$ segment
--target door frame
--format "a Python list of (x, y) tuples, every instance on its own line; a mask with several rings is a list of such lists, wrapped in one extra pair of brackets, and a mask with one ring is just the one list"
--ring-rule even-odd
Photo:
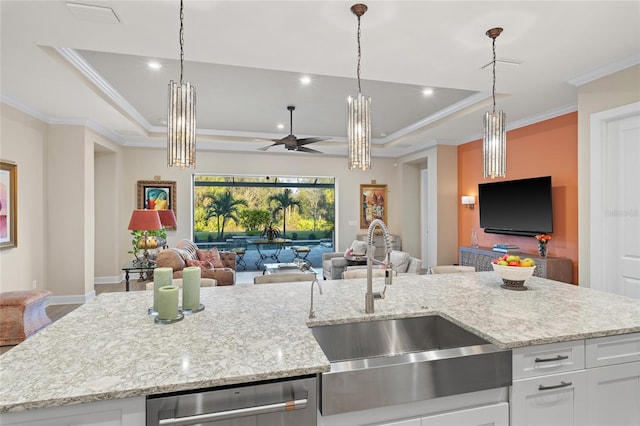
[(633, 103), (592, 114), (590, 120), (590, 225), (590, 246), (589, 250), (590, 268), (590, 287), (601, 290), (610, 291), (611, 289), (604, 286), (605, 278), (605, 269), (602, 260), (607, 249), (601, 242), (605, 240), (605, 212), (603, 208), (604, 202), (603, 178), (605, 173), (603, 160), (604, 146), (609, 142), (609, 123), (637, 115), (640, 116), (640, 102)]

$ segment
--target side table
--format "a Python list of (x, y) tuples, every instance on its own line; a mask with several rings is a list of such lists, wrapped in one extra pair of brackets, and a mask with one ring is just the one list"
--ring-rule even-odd
[(147, 276), (150, 277), (153, 272), (156, 266), (155, 262), (151, 262), (147, 264), (141, 264), (132, 261), (123, 267), (122, 270), (125, 271), (125, 280), (126, 286), (125, 288), (127, 292), (130, 290), (129, 277), (130, 272), (138, 272), (141, 274), (147, 273)]
[(366, 265), (367, 263), (367, 257), (365, 256), (346, 256), (344, 257), (347, 263), (347, 266)]

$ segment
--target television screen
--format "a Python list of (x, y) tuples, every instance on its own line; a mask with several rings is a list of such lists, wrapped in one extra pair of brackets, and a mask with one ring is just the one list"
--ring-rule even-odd
[(480, 226), (488, 233), (531, 236), (542, 233), (553, 233), (552, 208), (552, 191), (551, 176), (533, 178), (478, 184), (478, 190), (480, 217)]

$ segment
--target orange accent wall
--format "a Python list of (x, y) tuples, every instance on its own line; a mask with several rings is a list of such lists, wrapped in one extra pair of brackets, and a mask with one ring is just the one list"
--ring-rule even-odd
[[(554, 232), (548, 246), (548, 256), (571, 258), (573, 262), (573, 283), (578, 284), (578, 117), (577, 113), (570, 113), (565, 115), (507, 132), (507, 176), (505, 180), (509, 180), (552, 175), (552, 192)], [(482, 177), (482, 139), (458, 146), (458, 201), (462, 195), (476, 195), (476, 205), (474, 209), (469, 209), (458, 202), (458, 243), (462, 246), (469, 246), (471, 242), (471, 232), (476, 229), (480, 246), (491, 247), (497, 243), (510, 243), (518, 245), (522, 252), (537, 253), (537, 241), (532, 237), (527, 237), (484, 233), (479, 225), (478, 184), (491, 181)]]

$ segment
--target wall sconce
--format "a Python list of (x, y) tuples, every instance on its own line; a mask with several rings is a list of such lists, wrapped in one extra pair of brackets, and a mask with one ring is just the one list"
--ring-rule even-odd
[(475, 196), (462, 196), (461, 199), (461, 204), (465, 205), (470, 209), (474, 209), (475, 201)]

